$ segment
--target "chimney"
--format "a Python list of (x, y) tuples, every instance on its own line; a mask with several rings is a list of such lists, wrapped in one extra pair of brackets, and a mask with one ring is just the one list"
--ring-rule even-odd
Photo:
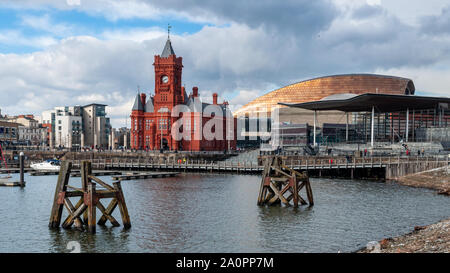
[(217, 101), (218, 95), (217, 93), (213, 93), (213, 104), (216, 105), (217, 105)]
[(198, 87), (193, 87), (193, 97), (198, 97)]
[(146, 97), (145, 93), (141, 93), (140, 95), (142, 104), (145, 108), (146, 99)]

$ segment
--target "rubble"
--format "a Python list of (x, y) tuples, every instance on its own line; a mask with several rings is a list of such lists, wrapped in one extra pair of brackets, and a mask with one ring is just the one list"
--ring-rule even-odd
[[(376, 252), (386, 253), (450, 253), (450, 219), (447, 219), (428, 226), (423, 226), (415, 227), (413, 231), (405, 235), (394, 238), (388, 238), (384, 239), (379, 242), (380, 246)], [(357, 252), (361, 253), (372, 253), (376, 251), (366, 248)]]

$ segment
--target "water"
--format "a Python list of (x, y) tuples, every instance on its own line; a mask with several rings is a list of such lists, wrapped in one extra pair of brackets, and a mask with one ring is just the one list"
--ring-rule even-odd
[[(27, 186), (23, 189), (17, 188), (0, 188), (0, 252), (69, 252), (67, 245), (71, 240), (80, 242), (82, 252), (289, 252), (350, 252), (364, 246), (370, 241), (408, 233), (415, 225), (426, 225), (450, 217), (450, 198), (438, 195), (434, 191), (401, 186), (397, 184), (363, 181), (316, 179), (311, 180), (316, 205), (311, 208), (304, 206), (298, 209), (281, 207), (257, 207), (256, 202), (260, 180), (260, 176), (205, 174), (185, 174), (176, 178), (153, 179), (134, 181), (123, 181), (122, 185), (131, 219), (132, 229), (125, 231), (120, 227), (114, 228), (108, 223), (106, 227), (97, 226), (97, 233), (93, 235), (73, 230), (48, 230), (48, 223), (57, 176), (34, 177), (26, 175)], [(113, 215), (121, 223), (120, 215), (117, 208)], [(80, 184), (80, 178), (71, 178), (71, 183)], [(111, 181), (109, 177), (101, 177), (106, 181)], [(108, 205), (104, 199), (103, 206)]]

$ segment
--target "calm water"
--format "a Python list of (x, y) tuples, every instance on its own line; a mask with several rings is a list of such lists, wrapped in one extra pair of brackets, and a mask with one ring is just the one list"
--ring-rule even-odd
[[(311, 179), (316, 204), (313, 208), (302, 207), (298, 209), (279, 207), (262, 208), (256, 205), (260, 176), (210, 174), (212, 175), (187, 174), (176, 178), (154, 179), (134, 181), (123, 181), (122, 185), (132, 221), (132, 228), (126, 232), (120, 228), (112, 228), (109, 223), (105, 228), (97, 226), (97, 234), (93, 235), (73, 230), (51, 231), (47, 228), (57, 176), (26, 177), (27, 185), (25, 189), (15, 188), (0, 188), (0, 252), (69, 252), (66, 245), (71, 241), (80, 241), (82, 252), (322, 252), (353, 251), (365, 245), (370, 241), (408, 233), (414, 226), (430, 224), (450, 216), (450, 198), (437, 195), (431, 190), (410, 188), (391, 183), (345, 180)], [(80, 178), (70, 178), (75, 186), (80, 183)], [(117, 208), (114, 215), (121, 222), (120, 215)], [(107, 177), (103, 177), (107, 181), (111, 180)]]

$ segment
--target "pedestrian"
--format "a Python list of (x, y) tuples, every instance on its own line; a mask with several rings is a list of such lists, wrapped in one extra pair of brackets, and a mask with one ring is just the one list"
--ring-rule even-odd
[(423, 157), (425, 154), (424, 148), (423, 147), (421, 153)]
[(364, 156), (368, 155), (367, 154), (367, 149), (364, 149)]
[(420, 153), (420, 149), (419, 148), (417, 152), (419, 157), (420, 157), (421, 151)]

